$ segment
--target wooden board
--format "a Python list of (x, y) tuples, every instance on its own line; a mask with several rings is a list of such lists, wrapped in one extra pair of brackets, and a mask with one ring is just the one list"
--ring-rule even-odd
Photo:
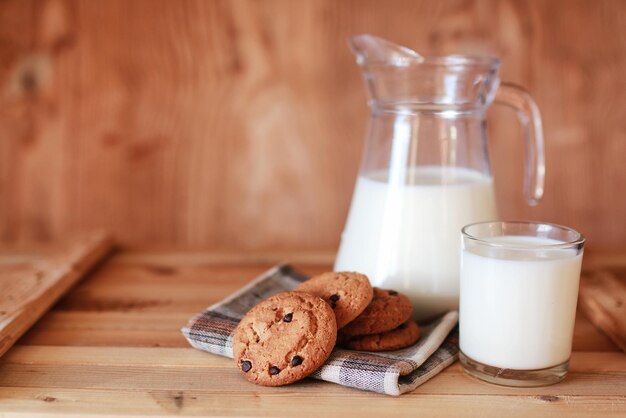
[(21, 256), (4, 256), (0, 265), (0, 332), (0, 357), (4, 354), (50, 307), (112, 249), (112, 241), (106, 234), (96, 233), (67, 244), (40, 256), (33, 255)]
[(502, 78), (526, 86), (543, 110), (548, 168), (545, 200), (535, 208), (529, 208), (522, 199), (522, 132), (511, 109), (494, 107), (489, 113), (490, 149), (501, 217), (509, 219), (539, 219), (568, 225), (584, 231), (593, 247), (606, 248), (626, 245), (626, 195), (620, 191), (626, 177), (626, 140), (626, 38), (624, 34), (626, 2), (622, 0), (384, 0), (179, 0), (3, 0), (0, 7), (0, 240), (53, 239), (67, 233), (103, 226), (127, 245), (241, 249), (335, 249), (345, 220), (361, 155), (368, 115), (363, 80), (346, 45), (347, 36), (370, 31), (426, 53), (498, 53), (503, 59)]
[(116, 416), (138, 415), (155, 416), (347, 416), (358, 413), (360, 417), (421, 415), (436, 416), (526, 417), (530, 416), (619, 417), (626, 415), (626, 356), (579, 312), (576, 324), (570, 374), (563, 383), (543, 388), (514, 389), (490, 385), (470, 378), (455, 364), (412, 393), (396, 398), (350, 389), (325, 382), (306, 380), (288, 387), (265, 388), (246, 383), (229, 359), (203, 353), (189, 347), (180, 332), (180, 327), (197, 311), (229, 294), (279, 260), (302, 259), (295, 267), (311, 275), (329, 269), (322, 254), (284, 253), (278, 256), (213, 253), (134, 253), (120, 253), (102, 265), (68, 294), (29, 331), (0, 361), (0, 416), (65, 416), (71, 413), (86, 416), (101, 414)]
[(582, 309), (593, 324), (605, 333), (622, 351), (626, 352), (626, 283), (607, 271), (598, 271), (593, 273), (584, 275), (581, 279), (579, 301)]

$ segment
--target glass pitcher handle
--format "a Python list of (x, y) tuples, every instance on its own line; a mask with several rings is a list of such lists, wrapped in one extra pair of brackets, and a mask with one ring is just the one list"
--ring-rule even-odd
[(524, 131), (525, 159), (525, 175), (524, 186), (525, 196), (529, 205), (533, 206), (537, 204), (542, 197), (544, 192), (545, 166), (543, 133), (541, 116), (537, 105), (528, 92), (521, 87), (514, 84), (504, 82), (499, 85), (495, 98), (496, 103), (509, 106), (516, 110), (516, 113)]

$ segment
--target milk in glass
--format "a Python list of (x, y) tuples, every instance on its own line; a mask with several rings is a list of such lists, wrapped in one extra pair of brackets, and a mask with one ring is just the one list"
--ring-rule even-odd
[(461, 272), (460, 323), (460, 348), (465, 355), (478, 362), (499, 368), (526, 370), (548, 368), (565, 362), (570, 358), (582, 256), (582, 252), (574, 249), (537, 249), (529, 252), (533, 247), (558, 244), (564, 242), (546, 238), (526, 236), (500, 236), (482, 239), (489, 243), (507, 245), (507, 249), (485, 246), (476, 246), (463, 250)]

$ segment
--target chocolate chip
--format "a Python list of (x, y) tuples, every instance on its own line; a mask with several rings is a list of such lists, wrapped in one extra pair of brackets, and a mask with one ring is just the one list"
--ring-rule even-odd
[(336, 302), (340, 299), (339, 295), (335, 294), (334, 294), (329, 297), (329, 298), (332, 302)]
[(291, 361), (291, 364), (293, 367), (298, 366), (303, 363), (303, 358), (297, 355), (293, 357)]
[(334, 302), (331, 303), (331, 308), (334, 309), (336, 308), (336, 303)]
[(241, 361), (241, 367), (242, 371), (246, 372), (246, 373), (251, 370), (252, 366), (251, 362), (246, 360), (242, 360), (244, 361)]
[(388, 293), (389, 295), (393, 296), (398, 295), (398, 292), (393, 290), (389, 290)]
[(293, 313), (289, 313), (287, 314), (283, 317), (283, 321), (288, 323), (292, 321), (293, 315)]
[(272, 366), (271, 368), (270, 366), (269, 373), (271, 375), (277, 375), (281, 371), (278, 367), (274, 366)]

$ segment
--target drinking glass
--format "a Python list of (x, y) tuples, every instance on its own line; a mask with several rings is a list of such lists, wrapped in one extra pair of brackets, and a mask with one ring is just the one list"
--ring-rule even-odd
[(460, 361), (465, 371), (475, 377), (493, 383), (511, 386), (540, 386), (559, 382), (567, 374), (571, 350), (583, 250), (585, 237), (573, 229), (549, 223), (496, 221), (471, 224), (462, 229), (462, 244), (460, 286)]

